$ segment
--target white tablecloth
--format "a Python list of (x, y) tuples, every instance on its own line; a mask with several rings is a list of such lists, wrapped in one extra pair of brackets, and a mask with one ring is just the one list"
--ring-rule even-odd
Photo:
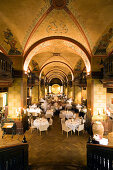
[(66, 115), (64, 116), (68, 119), (72, 117), (73, 116), (73, 112), (71, 111), (64, 111), (66, 110), (60, 112), (64, 115)]
[(43, 118), (37, 118), (39, 119), (35, 119), (33, 123), (35, 127), (36, 125), (37, 129), (38, 129), (40, 125), (48, 125), (49, 128), (49, 123), (47, 119)]
[(47, 110), (46, 113), (46, 115), (49, 114), (53, 116), (53, 110)]
[(74, 119), (76, 120), (72, 119), (68, 119), (70, 120), (66, 120), (65, 124), (67, 124), (65, 125), (74, 131), (72, 132), (75, 132), (75, 128), (77, 128), (78, 127), (80, 123), (79, 119)]
[(27, 109), (28, 113), (28, 117), (30, 114), (31, 112), (33, 116), (37, 116), (37, 114), (41, 114), (41, 109), (39, 108), (29, 108), (31, 109)]

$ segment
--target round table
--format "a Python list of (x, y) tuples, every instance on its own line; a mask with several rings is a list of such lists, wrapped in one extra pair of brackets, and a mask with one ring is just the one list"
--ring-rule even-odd
[(68, 119), (73, 117), (73, 112), (71, 111), (65, 111), (65, 110), (60, 112)]
[(36, 125), (37, 129), (38, 129), (40, 125), (48, 125), (49, 128), (49, 123), (47, 119), (43, 118), (38, 118), (36, 119), (35, 119), (33, 123), (35, 127)]
[(74, 133), (75, 131), (75, 129), (79, 126), (80, 122), (80, 120), (78, 119), (69, 119), (65, 121), (66, 126), (73, 130)]

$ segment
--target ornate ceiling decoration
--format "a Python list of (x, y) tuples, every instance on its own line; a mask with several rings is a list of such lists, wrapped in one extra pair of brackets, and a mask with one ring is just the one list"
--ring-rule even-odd
[(53, 7), (57, 9), (61, 9), (64, 8), (67, 4), (68, 6), (69, 0), (50, 0), (50, 4), (53, 6), (55, 6)]

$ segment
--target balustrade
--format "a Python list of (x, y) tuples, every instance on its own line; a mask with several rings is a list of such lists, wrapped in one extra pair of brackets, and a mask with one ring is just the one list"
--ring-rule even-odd
[(28, 168), (28, 144), (20, 144), (11, 146), (0, 147), (0, 170), (27, 170)]
[(89, 170), (93, 169), (91, 170), (112, 170), (113, 168), (113, 147), (109, 146), (96, 144), (92, 144), (88, 143), (87, 146), (87, 169)]

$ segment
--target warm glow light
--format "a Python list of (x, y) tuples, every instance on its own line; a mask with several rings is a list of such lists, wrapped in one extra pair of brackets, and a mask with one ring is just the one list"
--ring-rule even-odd
[(60, 93), (61, 89), (61, 87), (57, 84), (53, 84), (52, 87), (52, 91), (55, 95), (56, 94)]

